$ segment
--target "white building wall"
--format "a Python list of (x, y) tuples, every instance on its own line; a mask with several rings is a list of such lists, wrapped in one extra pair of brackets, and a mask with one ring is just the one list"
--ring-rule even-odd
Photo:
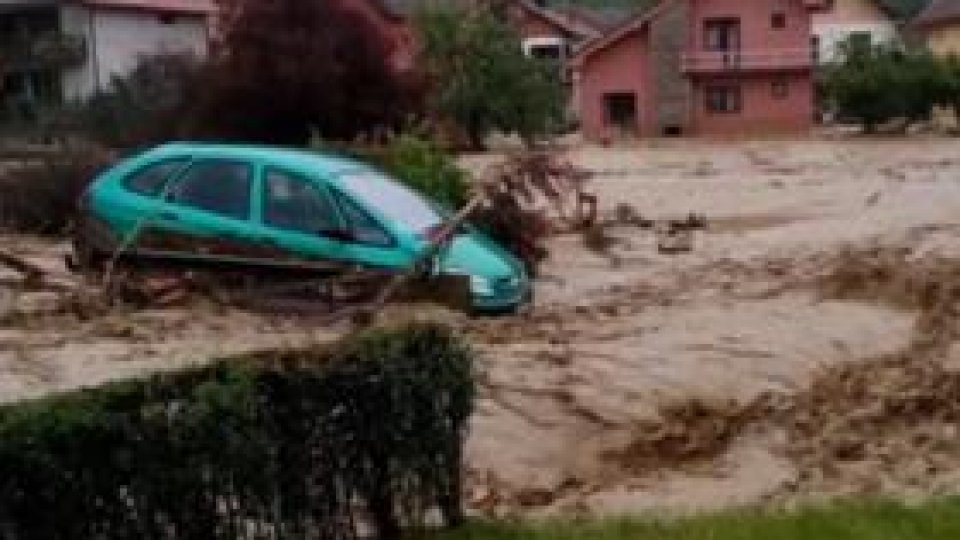
[(93, 33), (93, 19), (91, 10), (76, 5), (64, 5), (60, 11), (60, 19), (61, 31), (69, 35), (82, 37), (86, 45), (87, 53), (84, 63), (79, 66), (67, 69), (62, 73), (61, 82), (64, 100), (74, 100), (88, 96), (93, 93), (96, 86), (92, 58), (94, 45), (91, 37)]
[(819, 40), (819, 57), (821, 64), (838, 60), (839, 45), (847, 40), (851, 34), (861, 32), (870, 33), (874, 44), (890, 43), (898, 40), (898, 30), (893, 22), (870, 22), (856, 23), (852, 22), (834, 23), (813, 23), (813, 33)]
[(61, 13), (61, 25), (64, 32), (84, 36), (87, 44), (87, 59), (81, 66), (67, 70), (63, 77), (64, 98), (68, 100), (84, 99), (99, 90), (108, 88), (114, 78), (125, 75), (134, 69), (143, 57), (169, 53), (187, 53), (202, 57), (208, 53), (208, 28), (204, 16), (178, 14), (168, 20), (153, 12), (129, 10), (110, 10), (85, 8), (74, 5), (63, 6)]

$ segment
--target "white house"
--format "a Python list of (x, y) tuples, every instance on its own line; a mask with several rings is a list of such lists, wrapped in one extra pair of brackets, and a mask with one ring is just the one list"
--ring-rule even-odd
[(7, 108), (83, 99), (108, 86), (114, 77), (130, 73), (142, 57), (164, 53), (187, 53), (203, 57), (208, 51), (214, 6), (212, 0), (0, 0), (0, 107)]
[(818, 12), (813, 15), (813, 42), (818, 61), (824, 64), (838, 59), (839, 49), (838, 45), (852, 39), (876, 45), (896, 41), (899, 35), (896, 16), (882, 0), (832, 0), (831, 9)]

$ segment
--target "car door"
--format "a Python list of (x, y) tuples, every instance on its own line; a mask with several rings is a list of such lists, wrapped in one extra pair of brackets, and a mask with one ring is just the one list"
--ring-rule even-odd
[(240, 160), (203, 158), (194, 160), (168, 187), (148, 230), (144, 231), (140, 244), (148, 252), (165, 256), (198, 261), (233, 262), (255, 262), (272, 256), (270, 248), (256, 233), (251, 221), (252, 213), (252, 197), (255, 164)]
[(360, 205), (319, 179), (310, 178), (277, 168), (267, 167), (263, 173), (261, 201), (261, 220), (265, 232), (275, 244), (287, 251), (313, 261), (335, 261), (372, 267), (405, 268), (414, 258), (400, 249), (396, 240), (385, 227)]
[(275, 167), (267, 166), (263, 170), (259, 191), (261, 236), (286, 253), (288, 259), (305, 262), (329, 261), (350, 262), (343, 241), (344, 222), (330, 194), (322, 183), (302, 175)]

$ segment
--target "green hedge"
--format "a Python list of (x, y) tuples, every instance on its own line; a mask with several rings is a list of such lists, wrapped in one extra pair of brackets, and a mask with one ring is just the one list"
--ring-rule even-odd
[(0, 409), (0, 539), (66, 539), (355, 538), (359, 529), (372, 526), (380, 538), (397, 538), (402, 528), (420, 526), (429, 510), (438, 509), (448, 525), (461, 521), (461, 449), (474, 394), (471, 352), (444, 328), (429, 324), (370, 332), (329, 347), (226, 360), (204, 368), (116, 384)]

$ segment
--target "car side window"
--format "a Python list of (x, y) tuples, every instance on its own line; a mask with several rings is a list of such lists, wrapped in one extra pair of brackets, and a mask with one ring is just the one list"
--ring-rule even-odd
[(180, 178), (170, 192), (170, 201), (238, 220), (247, 220), (250, 216), (250, 209), (252, 178), (252, 168), (249, 164), (235, 161), (205, 160), (193, 164)]
[(336, 197), (346, 222), (356, 243), (366, 244), (381, 247), (390, 247), (394, 245), (392, 237), (369, 213), (343, 194), (337, 193)]
[(309, 234), (321, 234), (325, 231), (332, 231), (340, 228), (340, 220), (335, 206), (326, 192), (306, 179), (274, 169), (268, 169), (265, 176), (263, 199), (263, 220), (266, 225)]
[(190, 159), (184, 158), (175, 158), (154, 163), (139, 169), (125, 178), (124, 185), (127, 189), (138, 194), (150, 197), (155, 197), (161, 193), (167, 181), (176, 173), (183, 169)]

